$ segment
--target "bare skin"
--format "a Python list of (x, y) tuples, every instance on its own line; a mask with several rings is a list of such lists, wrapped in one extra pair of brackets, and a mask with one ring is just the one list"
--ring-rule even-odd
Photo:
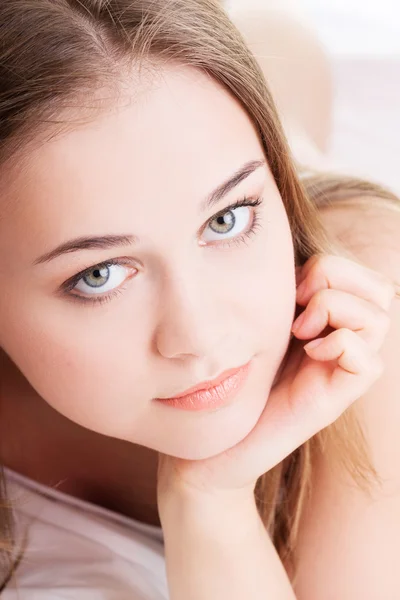
[[(157, 506), (156, 487), (157, 452), (139, 444), (99, 434), (75, 423), (45, 402), (28, 382), (5, 352), (1, 351), (0, 359), (0, 376), (2, 383), (1, 455), (4, 465), (41, 483), (55, 486), (62, 491), (130, 516), (146, 523), (160, 525)], [(323, 117), (323, 129), (319, 126), (305, 134), (299, 119), (304, 117), (304, 128), (309, 129), (309, 119), (297, 112), (292, 116), (289, 111), (293, 104), (285, 99), (289, 91), (288, 80), (293, 76), (294, 67), (282, 72), (271, 63), (262, 59), (261, 64), (266, 71), (285, 121), (291, 124), (297, 122), (294, 144), (314, 148), (316, 144), (324, 145), (329, 125), (325, 118), (329, 113), (330, 107), (326, 104), (329, 74), (325, 73), (323, 93), (313, 98), (314, 105)], [(297, 56), (300, 49), (309, 52), (309, 47), (316, 48), (316, 43), (310, 34), (306, 34), (302, 26), (277, 15), (282, 34), (281, 38), (268, 35), (275, 29), (276, 24), (270, 14), (266, 14), (263, 23), (266, 33), (262, 49), (257, 38), (259, 31), (254, 31), (245, 16), (236, 15), (236, 23), (248, 37), (253, 38), (261, 55), (283, 55), (288, 64)], [(320, 74), (324, 56), (321, 51), (312, 64), (316, 74)], [(285, 29), (292, 34), (298, 30), (298, 37), (285, 47), (281, 41), (291, 39), (285, 34)], [(257, 29), (261, 25), (258, 18)]]
[(5, 353), (1, 352), (0, 364), (2, 385), (1, 453), (4, 465), (46, 485), (54, 486), (59, 490), (147, 523), (159, 525), (156, 492), (157, 454), (154, 450), (122, 440), (105, 436), (79, 426), (56, 411), (38, 395)]
[[(400, 530), (399, 491), (399, 404), (398, 349), (400, 341), (400, 315), (398, 303), (394, 303), (391, 312), (391, 328), (383, 349), (385, 373), (369, 392), (355, 403), (357, 414), (366, 426), (367, 438), (377, 470), (383, 478), (383, 488), (370, 500), (343, 472), (333, 468), (330, 453), (320, 457), (315, 473), (312, 496), (301, 524), (298, 548), (299, 574), (294, 590), (297, 600), (319, 600), (331, 592), (331, 598), (375, 600), (379, 598), (394, 598), (398, 589), (398, 539)], [(74, 423), (42, 400), (3, 352), (0, 361), (2, 391), (0, 449), (6, 465), (39, 481), (148, 523), (160, 524), (156, 503), (156, 471), (157, 453), (141, 445), (101, 435)], [(378, 199), (369, 209), (333, 207), (324, 211), (323, 218), (331, 234), (338, 237), (367, 265), (399, 281), (399, 241), (400, 213), (382, 207)], [(326, 162), (322, 151), (329, 133), (330, 103), (309, 95), (304, 87), (308, 113), (322, 116), (314, 122), (291, 111), (293, 90), (284, 73), (266, 61), (263, 66), (276, 95), (291, 144), (299, 161), (319, 166)], [(212, 327), (200, 338), (200, 328), (196, 329), (196, 314), (193, 308), (184, 315), (188, 320), (192, 317), (192, 328), (184, 329), (182, 320), (164, 321), (162, 335), (158, 337), (158, 347), (169, 360), (184, 346), (197, 351), (196, 360), (200, 357), (200, 342), (210, 344)], [(267, 569), (282, 566), (273, 556), (264, 554), (265, 544), (259, 548), (260, 536), (254, 536), (250, 551), (243, 554), (243, 544), (239, 544), (237, 565), (248, 561), (255, 578), (265, 578), (265, 586), (273, 584), (275, 574)], [(258, 55), (272, 57), (278, 54), (278, 49), (272, 45), (274, 27), (269, 13), (262, 22), (268, 35), (262, 36), (265, 47)], [(279, 52), (287, 51), (287, 60), (293, 64), (306, 47), (293, 47), (294, 35), (284, 35), (284, 28), (280, 40), (292, 39), (286, 48), (279, 45)], [(232, 550), (230, 533), (240, 531), (240, 524), (246, 521), (240, 506), (222, 538)], [(213, 504), (212, 534), (226, 515), (225, 506), (216, 511)], [(198, 541), (206, 531), (203, 519), (194, 539), (195, 555), (198, 559)], [(180, 513), (173, 523), (171, 539), (179, 541)], [(329, 82), (329, 73), (322, 74), (319, 66), (314, 72), (317, 81)], [(65, 413), (77, 406), (77, 399), (71, 394), (71, 406), (64, 405)], [(178, 328), (180, 334), (174, 339), (166, 333)], [(170, 380), (164, 391), (173, 391), (174, 380)], [(322, 95), (329, 92), (329, 84), (323, 84)], [(186, 374), (193, 362), (188, 361), (183, 370)], [(209, 560), (210, 552), (206, 544), (204, 557)], [(263, 30), (262, 23), (257, 19), (257, 31)], [(249, 36), (248, 24), (241, 23)], [(206, 453), (211, 450), (205, 446), (199, 449)], [(326, 60), (321, 55), (318, 60), (320, 65)], [(205, 316), (198, 311), (197, 318), (201, 320)], [(191, 525), (197, 521), (189, 514)], [(183, 305), (184, 296), (176, 297)], [(316, 47), (311, 39), (308, 48)], [(20, 347), (14, 348), (14, 353), (20, 353)], [(54, 393), (62, 393), (55, 385)], [(229, 553), (224, 553), (229, 565)]]
[[(5, 465), (46, 483), (59, 484), (61, 489), (150, 522), (158, 522), (155, 506), (155, 454), (134, 445), (187, 459), (206, 458), (222, 452), (244, 438), (253, 428), (264, 408), (266, 396), (288, 347), (295, 306), (295, 279), (293, 246), (287, 214), (250, 119), (224, 89), (196, 70), (172, 67), (145, 91), (145, 102), (127, 103), (92, 123), (37, 148), (6, 191), (14, 200), (4, 212), (1, 234), (1, 285), (9, 289), (0, 306), (2, 347), (30, 383), (26, 394), (20, 389), (26, 385), (16, 370), (4, 369), (3, 443)], [(174, 396), (200, 381), (213, 378), (228, 369), (247, 363), (251, 358), (254, 366), (248, 386), (227, 410), (198, 415), (165, 407), (154, 398)], [(87, 233), (104, 235), (104, 231), (124, 234), (127, 221), (140, 241), (128, 254), (110, 256), (110, 248), (65, 253), (51, 260), (40, 258), (60, 243)], [(247, 205), (237, 207), (231, 233), (219, 230), (214, 213), (200, 201), (245, 165), (246, 175), (217, 200), (226, 207), (246, 199)], [(111, 257), (118, 261), (108, 278), (115, 288), (115, 270), (126, 286), (117, 301), (109, 292), (106, 305), (93, 302), (93, 287), (81, 276), (90, 267), (99, 274)], [(184, 112), (176, 98), (187, 98)], [(56, 447), (61, 460), (50, 460)], [(141, 495), (137, 490), (140, 477), (143, 482)], [(210, 146), (216, 158), (209, 161)], [(159, 175), (154, 182), (154, 164)], [(206, 110), (212, 102), (216, 111)], [(175, 137), (171, 145), (171, 127)]]
[[(111, 509), (146, 523), (160, 525), (156, 494), (157, 452), (139, 444), (102, 435), (77, 424), (50, 406), (32, 387), (5, 353), (0, 353), (0, 379), (2, 383), (1, 426), (1, 452), (3, 464), (44, 484), (57, 486), (59, 490)], [(246, 15), (236, 15), (235, 20), (257, 55), (275, 95), (291, 144), (299, 159), (317, 166), (324, 163), (323, 153), (329, 136), (331, 104), (329, 72), (324, 54), (317, 49), (318, 43), (301, 26), (278, 15), (279, 29), (271, 19), (271, 15), (250, 22)], [(316, 91), (309, 103), (293, 104), (292, 99), (293, 89), (299, 90), (304, 81), (303, 93), (305, 97), (310, 84), (301, 77), (294, 78), (294, 73), (298, 68), (299, 51), (304, 57), (303, 65), (309, 64), (308, 76), (320, 82), (320, 88), (312, 87)], [(293, 65), (286, 70), (279, 69), (281, 62), (272, 57), (284, 56), (287, 65)], [(260, 30), (265, 33), (260, 44)], [(282, 35), (270, 35), (278, 30)]]

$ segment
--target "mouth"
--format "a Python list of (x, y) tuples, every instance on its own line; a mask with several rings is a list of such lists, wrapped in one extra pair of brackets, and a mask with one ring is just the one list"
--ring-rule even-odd
[(178, 395), (168, 398), (156, 398), (156, 400), (168, 406), (185, 410), (194, 411), (217, 409), (231, 402), (244, 384), (248, 377), (252, 361), (251, 360), (242, 366), (224, 371), (220, 376), (213, 380), (203, 382), (193, 387)]

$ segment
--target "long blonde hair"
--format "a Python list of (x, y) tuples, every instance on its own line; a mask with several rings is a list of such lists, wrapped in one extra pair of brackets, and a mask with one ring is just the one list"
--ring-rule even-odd
[[(201, 69), (227, 89), (240, 103), (255, 125), (271, 170), (285, 205), (291, 227), (297, 264), (303, 264), (311, 255), (333, 250), (319, 218), (318, 206), (347, 186), (348, 197), (360, 187), (394, 203), (395, 197), (381, 189), (354, 181), (324, 177), (306, 177), (300, 181), (271, 96), (258, 63), (217, 0), (9, 0), (0, 3), (0, 167), (19, 162), (18, 158), (41, 133), (61, 131), (66, 124), (60, 117), (73, 100), (91, 97), (100, 87), (113, 86), (117, 89), (129, 67), (161, 68), (166, 61)], [(334, 441), (338, 456), (357, 482), (365, 488), (373, 472), (360, 426), (349, 409), (340, 419), (305, 443), (280, 464), (259, 479), (255, 491), (259, 511), (282, 559), (290, 560), (295, 549), (297, 532), (311, 478), (313, 460), (330, 439)], [(0, 526), (3, 580), (10, 575), (10, 550), (13, 545), (12, 510), (7, 502), (4, 477), (0, 481)]]

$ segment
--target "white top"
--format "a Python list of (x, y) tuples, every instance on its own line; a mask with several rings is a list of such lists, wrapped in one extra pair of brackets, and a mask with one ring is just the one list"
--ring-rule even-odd
[(5, 467), (7, 495), (13, 506), (19, 535), (27, 532), (27, 546), (22, 560), (12, 581), (1, 594), (2, 600), (168, 600), (168, 594), (162, 530), (158, 527), (145, 524), (38, 483)]

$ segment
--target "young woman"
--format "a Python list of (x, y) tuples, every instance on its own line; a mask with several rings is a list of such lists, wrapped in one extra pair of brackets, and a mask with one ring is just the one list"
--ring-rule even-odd
[[(396, 548), (400, 528), (397, 346), (400, 339), (400, 312), (394, 299), (398, 272), (399, 203), (395, 197), (379, 187), (343, 178), (313, 175), (298, 167), (299, 159), (310, 164), (312, 152), (299, 156), (301, 148), (318, 152), (322, 134), (284, 113), (298, 153), (295, 165), (260, 67), (218, 2), (211, 0), (9, 0), (0, 5), (1, 72), (0, 117), (0, 293), (2, 513), (2, 593), (5, 598), (179, 600), (248, 599), (395, 598), (397, 594)], [(285, 99), (272, 79), (282, 108)]]

